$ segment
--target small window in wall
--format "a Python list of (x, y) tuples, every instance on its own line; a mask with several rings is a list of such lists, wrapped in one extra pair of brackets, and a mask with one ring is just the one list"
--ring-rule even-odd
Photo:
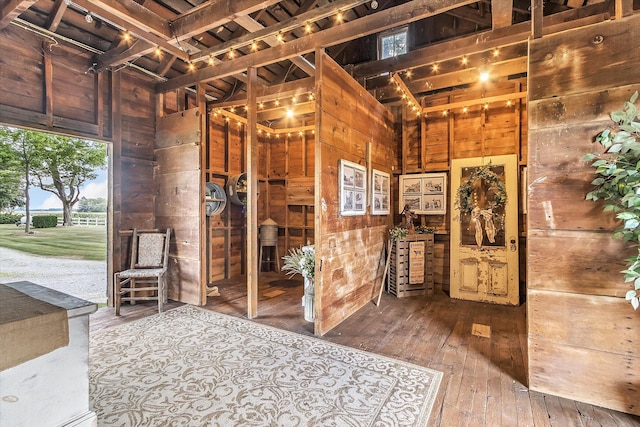
[(385, 59), (407, 53), (407, 27), (402, 27), (389, 32), (381, 33), (378, 37), (378, 55), (379, 59)]

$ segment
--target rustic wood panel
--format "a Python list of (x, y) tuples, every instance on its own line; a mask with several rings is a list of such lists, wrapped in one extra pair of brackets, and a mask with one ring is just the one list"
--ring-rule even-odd
[(528, 170), (528, 196), (529, 210), (528, 215), (529, 227), (535, 229), (560, 229), (611, 230), (618, 226), (614, 213), (602, 213), (602, 205), (585, 200), (586, 194), (593, 188), (590, 183), (595, 177), (592, 168), (583, 162), (583, 154), (595, 151), (597, 147), (589, 142), (599, 131), (608, 125), (602, 122), (589, 122), (579, 126), (561, 126), (536, 130), (530, 132), (530, 145), (536, 148), (530, 150)]
[(304, 177), (302, 178), (290, 178), (287, 180), (286, 197), (286, 203), (289, 205), (313, 205), (314, 201), (314, 177)]
[[(618, 272), (626, 268), (625, 258), (632, 255), (634, 250), (626, 247), (621, 240), (613, 239), (609, 232), (550, 230), (531, 230), (528, 235), (528, 261), (529, 265), (528, 289), (552, 290), (591, 295), (603, 295), (623, 297), (629, 287), (624, 282), (624, 276)], [(604, 265), (603, 261), (596, 260), (607, 260), (611, 265)], [(571, 272), (566, 274), (558, 274), (558, 271)]]
[(640, 387), (634, 379), (640, 367), (640, 359), (631, 354), (623, 355), (610, 353), (604, 350), (600, 351), (542, 341), (530, 340), (529, 351), (530, 389), (538, 391), (638, 415), (637, 401), (640, 397)]
[[(197, 305), (206, 303), (203, 282), (205, 278), (201, 277), (203, 245), (201, 225), (201, 216), (203, 212), (200, 152), (201, 119), (199, 110), (193, 109), (158, 118), (155, 146), (156, 155), (167, 162), (158, 164), (155, 175), (157, 191), (155, 207), (157, 228), (171, 228), (175, 231), (172, 237), (171, 265), (169, 279), (169, 298)], [(199, 160), (194, 162), (194, 157)]]
[[(628, 308), (628, 303), (621, 298), (591, 295), (578, 295), (569, 293), (540, 290), (530, 290), (528, 301), (528, 311), (530, 316), (547, 319), (545, 323), (538, 323), (530, 325), (529, 336), (532, 341), (549, 342), (600, 351), (604, 351), (624, 355), (634, 355), (638, 344), (637, 329), (640, 325), (640, 317)], [(607, 322), (593, 322), (592, 319), (601, 319), (607, 317)], [(611, 324), (615, 325), (616, 333), (612, 334)], [(566, 328), (569, 323), (572, 328)], [(583, 338), (589, 336), (588, 341)]]
[(269, 178), (283, 178), (286, 176), (287, 154), (286, 145), (287, 147), (287, 138), (282, 136), (274, 137), (269, 141), (268, 147), (270, 159), (268, 173)]
[[(531, 389), (636, 414), (640, 413), (637, 401), (640, 396), (640, 359), (635, 356), (634, 338), (640, 329), (637, 315), (622, 298), (628, 286), (623, 283), (622, 269), (627, 252), (620, 241), (612, 240), (610, 231), (617, 227), (612, 214), (601, 212), (601, 205), (583, 200), (595, 175), (582, 161), (583, 154), (598, 149), (592, 142), (595, 135), (610, 124), (608, 113), (621, 108), (632, 92), (640, 84), (639, 53), (634, 47), (640, 33), (640, 16), (636, 16), (597, 24), (530, 41), (529, 106), (530, 115), (528, 147), (528, 277), (529, 380)], [(600, 64), (607, 64), (604, 71)]]
[[(535, 49), (530, 50), (529, 77), (530, 75), (529, 98), (533, 100), (549, 99), (555, 96), (564, 96), (583, 93), (588, 87), (588, 91), (599, 91), (637, 83), (637, 73), (633, 64), (640, 64), (640, 51), (637, 47), (637, 41), (640, 37), (640, 16), (636, 15), (621, 20), (609, 21), (570, 31), (535, 41)], [(605, 73), (602, 64), (607, 64)]]
[[(316, 206), (322, 207), (316, 211), (316, 257), (322, 265), (317, 268), (316, 283), (316, 311), (315, 332), (321, 335), (331, 329), (368, 302), (379, 285), (376, 279), (383, 274), (379, 266), (387, 228), (391, 223), (391, 216), (373, 216), (368, 213), (364, 216), (342, 217), (339, 213), (337, 164), (341, 158), (363, 164), (367, 162), (368, 145), (377, 158), (381, 158), (384, 152), (393, 154), (394, 138), (391, 113), (385, 109), (356, 82), (323, 52), (318, 51), (315, 56), (318, 69), (316, 76), (317, 112), (316, 134), (319, 138), (316, 144)], [(375, 164), (376, 168), (391, 173), (390, 165), (386, 164)]]

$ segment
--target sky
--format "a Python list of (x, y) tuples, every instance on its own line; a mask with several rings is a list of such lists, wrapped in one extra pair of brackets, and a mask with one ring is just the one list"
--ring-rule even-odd
[[(35, 210), (46, 209), (62, 209), (62, 203), (54, 194), (40, 189), (36, 187), (30, 187), (30, 209)], [(96, 179), (85, 184), (80, 190), (80, 197), (85, 197), (88, 199), (97, 198), (101, 197), (106, 199), (108, 194), (107, 179), (107, 170), (97, 170), (98, 177)]]

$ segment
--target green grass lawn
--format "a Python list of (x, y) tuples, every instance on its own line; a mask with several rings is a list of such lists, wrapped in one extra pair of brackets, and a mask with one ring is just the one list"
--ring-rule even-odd
[(3, 247), (41, 256), (69, 258), (100, 261), (106, 261), (106, 228), (102, 226), (87, 226), (59, 227), (40, 229), (32, 228), (33, 234), (26, 234), (23, 227), (17, 227), (12, 224), (1, 224), (0, 229), (0, 246)]

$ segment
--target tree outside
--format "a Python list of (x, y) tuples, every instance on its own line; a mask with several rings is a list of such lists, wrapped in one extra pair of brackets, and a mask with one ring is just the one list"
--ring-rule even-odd
[[(26, 207), (27, 219), (25, 231), (29, 232), (30, 213), (29, 208), (29, 186), (34, 185), (45, 191), (51, 192), (61, 201), (63, 208), (63, 225), (72, 226), (72, 210), (74, 206), (80, 199), (80, 190), (81, 186), (97, 177), (95, 170), (105, 168), (107, 164), (107, 152), (104, 144), (87, 140), (20, 129), (0, 127), (0, 162), (5, 158), (15, 160), (8, 163), (15, 176), (21, 175), (23, 193), (24, 206)], [(12, 202), (2, 199), (0, 203), (11, 207)], [(4, 194), (0, 187), (0, 197)]]

